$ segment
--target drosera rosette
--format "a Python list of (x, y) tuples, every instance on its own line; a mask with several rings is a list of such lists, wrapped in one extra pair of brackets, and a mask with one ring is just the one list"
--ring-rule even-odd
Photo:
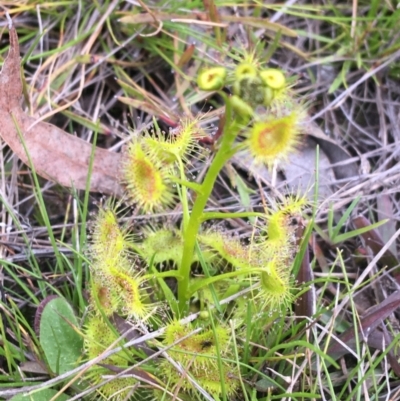
[(129, 199), (145, 212), (162, 211), (169, 208), (173, 204), (175, 192), (170, 178), (172, 171), (164, 166), (162, 162), (154, 152), (149, 152), (142, 139), (135, 138), (127, 147), (125, 153), (122, 171), (123, 181), (126, 186), (127, 195)]
[[(105, 321), (102, 315), (95, 314), (90, 314), (88, 317), (84, 327), (84, 349), (87, 360), (93, 360), (105, 352), (120, 345), (118, 333), (112, 329), (111, 323)], [(108, 369), (97, 364), (90, 368), (86, 378), (94, 385), (98, 385), (103, 382), (105, 383), (96, 390), (97, 395), (102, 399), (119, 401), (125, 399), (131, 391), (137, 384), (137, 380), (131, 377), (117, 378), (105, 382), (104, 376), (109, 376), (112, 372)], [(130, 365), (129, 357), (126, 351), (120, 351), (109, 356), (102, 360), (101, 364), (122, 369), (128, 368)], [(120, 340), (123, 344), (125, 340)]]
[(231, 396), (235, 394), (239, 385), (237, 378), (237, 373), (235, 366), (226, 361), (233, 358), (232, 345), (230, 341), (230, 329), (220, 324), (215, 324), (213, 328), (206, 328), (201, 332), (196, 334), (190, 335), (193, 330), (194, 325), (184, 325), (176, 320), (172, 320), (166, 327), (164, 337), (163, 344), (167, 349), (168, 355), (184, 369), (185, 375), (181, 375), (170, 363), (168, 360), (163, 360), (159, 366), (160, 376), (165, 378), (165, 382), (169, 382), (171, 387), (170, 390), (173, 392), (178, 390), (186, 394), (193, 394), (195, 389), (192, 383), (186, 375), (189, 375), (195, 381), (211, 395), (217, 398), (222, 392), (224, 387), (226, 394)]

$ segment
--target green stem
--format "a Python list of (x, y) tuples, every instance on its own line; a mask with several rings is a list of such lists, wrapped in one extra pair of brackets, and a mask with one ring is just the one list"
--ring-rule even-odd
[[(184, 245), (183, 249), (182, 262), (179, 269), (179, 275), (183, 278), (178, 283), (178, 293), (179, 309), (182, 316), (188, 308), (188, 303), (190, 296), (188, 289), (190, 276), (190, 269), (191, 265), (198, 232), (203, 219), (203, 212), (212, 191), (216, 179), (220, 171), (232, 155), (233, 144), (237, 135), (242, 125), (235, 119), (230, 125), (225, 127), (220, 146), (212, 162), (201, 186), (202, 190), (197, 195), (188, 224), (184, 232)], [(226, 99), (226, 112), (227, 116), (226, 121), (231, 121), (231, 115), (229, 99)]]
[(170, 179), (175, 183), (188, 188), (191, 189), (197, 193), (201, 192), (202, 185), (201, 187), (201, 185), (194, 182), (191, 182), (177, 178), (178, 177), (171, 176)]
[[(189, 207), (187, 195), (187, 188), (185, 185), (181, 185), (180, 190), (179, 188), (181, 203), (182, 201), (183, 217), (183, 229), (184, 227), (184, 230), (188, 223), (189, 219)], [(178, 158), (179, 169), (181, 178), (181, 180), (184, 180), (185, 176), (184, 167), (181, 159)]]
[(226, 212), (228, 213), (220, 212), (204, 212), (202, 218), (202, 222), (212, 219), (220, 219), (237, 218), (241, 218), (256, 217), (265, 218), (265, 213), (253, 212)]
[(257, 268), (251, 267), (247, 268), (214, 276), (203, 279), (200, 281), (193, 284), (188, 288), (189, 296), (191, 296), (198, 291), (203, 288), (219, 281), (226, 280), (230, 278), (236, 278), (242, 275), (247, 275), (255, 273), (263, 273), (267, 271), (262, 268)]
[(178, 271), (174, 270), (168, 270), (170, 271), (151, 273), (147, 274), (143, 276), (143, 279), (145, 279), (158, 278), (156, 279), (163, 278), (174, 277), (178, 280), (182, 279), (181, 278)]

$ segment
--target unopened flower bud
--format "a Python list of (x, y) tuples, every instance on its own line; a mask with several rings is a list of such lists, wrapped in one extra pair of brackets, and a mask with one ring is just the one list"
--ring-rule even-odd
[(253, 116), (254, 112), (253, 108), (239, 97), (235, 95), (232, 95), (230, 99), (232, 107), (236, 114), (237, 114), (243, 117), (251, 118)]

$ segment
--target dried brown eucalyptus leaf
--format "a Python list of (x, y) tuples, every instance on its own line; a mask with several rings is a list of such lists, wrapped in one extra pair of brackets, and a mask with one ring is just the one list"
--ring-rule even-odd
[[(0, 136), (12, 150), (25, 164), (30, 165), (29, 159), (22, 143), (21, 136), (29, 154), (34, 168), (38, 175), (67, 187), (73, 187), (77, 189), (85, 189), (89, 168), (90, 159), (92, 151), (92, 145), (63, 131), (54, 125), (44, 122), (38, 122), (33, 118), (25, 114), (21, 108), (22, 88), (18, 37), (14, 26), (10, 26), (10, 49), (0, 74)], [(122, 189), (118, 181), (119, 172), (122, 158), (120, 154), (115, 153), (96, 147), (94, 156), (93, 169), (90, 181), (90, 191), (122, 196)]]

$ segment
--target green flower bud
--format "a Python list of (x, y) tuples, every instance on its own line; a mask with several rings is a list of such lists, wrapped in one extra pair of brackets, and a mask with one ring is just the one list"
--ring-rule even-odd
[(222, 67), (215, 67), (206, 70), (202, 72), (198, 75), (197, 82), (198, 87), (202, 90), (207, 91), (213, 91), (221, 89), (225, 85), (226, 75), (227, 77), (227, 72), (226, 68)]
[(233, 94), (239, 97), (241, 97), (241, 82), (240, 80), (236, 80), (233, 84), (232, 89)]
[(240, 88), (240, 93), (238, 96), (244, 101), (250, 105), (254, 108), (259, 105), (261, 105), (264, 103), (265, 91), (265, 87), (260, 77), (244, 76), (239, 80)]
[(232, 107), (236, 114), (241, 115), (239, 116), (251, 118), (253, 116), (254, 112), (253, 108), (239, 97), (233, 94), (230, 98), (231, 103)]
[(264, 88), (264, 104), (266, 107), (270, 106), (275, 96), (275, 91), (269, 87), (268, 86)]

